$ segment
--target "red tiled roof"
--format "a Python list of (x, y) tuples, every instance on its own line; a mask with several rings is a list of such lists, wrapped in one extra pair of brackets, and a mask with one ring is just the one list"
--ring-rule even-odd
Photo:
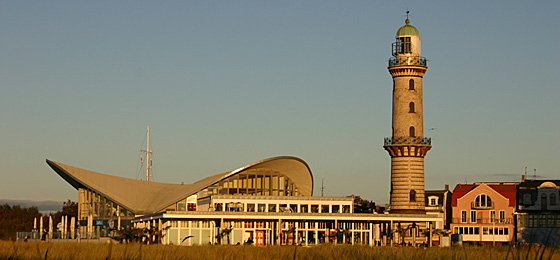
[[(516, 207), (516, 198), (517, 184), (486, 184), (491, 188), (505, 197), (509, 199), (509, 206)], [(454, 189), (452, 195), (452, 207), (457, 206), (457, 199), (462, 197), (469, 192), (481, 184), (458, 184)]]
[(469, 184), (458, 184), (454, 189), (452, 193), (452, 207), (456, 207), (457, 205), (457, 199), (460, 198), (473, 189), (479, 185)]

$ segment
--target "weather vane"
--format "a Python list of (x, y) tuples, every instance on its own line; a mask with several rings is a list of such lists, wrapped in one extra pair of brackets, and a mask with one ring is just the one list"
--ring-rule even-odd
[(409, 18), (409, 14), (410, 12), (407, 8), (406, 15), (407, 20)]

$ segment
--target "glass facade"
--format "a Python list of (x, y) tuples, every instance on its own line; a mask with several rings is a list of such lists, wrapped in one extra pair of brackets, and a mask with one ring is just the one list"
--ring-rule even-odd
[(113, 219), (117, 217), (134, 217), (134, 213), (129, 211), (117, 204), (92, 190), (88, 189), (80, 188), (79, 191), (79, 199), (78, 201), (79, 205), (78, 220), (86, 220), (90, 214), (96, 219)]
[(299, 196), (298, 190), (296, 184), (285, 175), (278, 171), (270, 169), (256, 169), (254, 170), (248, 170), (225, 179), (203, 190), (198, 193), (199, 198), (212, 195), (252, 195), (275, 196)]

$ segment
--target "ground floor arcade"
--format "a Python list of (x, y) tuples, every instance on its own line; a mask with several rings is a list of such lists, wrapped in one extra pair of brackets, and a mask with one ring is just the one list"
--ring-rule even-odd
[(430, 236), (425, 236), (426, 233), (430, 234), (435, 223), (443, 220), (431, 215), (362, 214), (351, 214), (337, 213), (325, 214), (303, 213), (265, 213), (233, 212), (169, 212), (138, 218), (132, 222), (138, 228), (154, 228), (160, 230), (159, 241), (164, 244), (184, 245), (231, 244), (278, 245), (311, 245), (331, 243), (360, 244), (373, 246), (382, 245), (391, 245), (396, 243), (417, 244), (431, 245)]

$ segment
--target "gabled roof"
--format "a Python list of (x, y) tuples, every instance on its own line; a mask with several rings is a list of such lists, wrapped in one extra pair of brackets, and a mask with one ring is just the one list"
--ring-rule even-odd
[[(486, 185), (494, 190), (509, 200), (509, 206), (516, 206), (516, 200), (517, 184), (499, 184), (489, 183), (484, 185)], [(476, 188), (482, 184), (458, 184), (453, 191), (452, 196), (452, 205), (453, 207), (457, 206), (457, 200)]]
[(58, 174), (76, 189), (81, 188), (87, 188), (93, 190), (125, 208), (139, 215), (150, 214), (159, 211), (224, 179), (248, 170), (261, 168), (272, 169), (281, 172), (293, 181), (296, 185), (300, 194), (306, 196), (311, 196), (313, 191), (313, 178), (310, 170), (307, 164), (302, 160), (295, 157), (283, 156), (262, 160), (230, 172), (225, 172), (208, 177), (192, 184), (173, 184), (143, 181), (104, 174), (75, 167), (52, 161), (47, 160), (47, 164)]

